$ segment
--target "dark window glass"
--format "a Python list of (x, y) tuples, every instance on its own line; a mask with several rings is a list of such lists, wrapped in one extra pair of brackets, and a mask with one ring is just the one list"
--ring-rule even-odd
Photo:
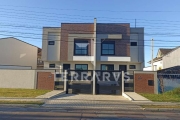
[(101, 64), (101, 70), (114, 70), (114, 65), (103, 64), (102, 66)]
[(74, 46), (74, 55), (88, 55), (88, 41), (82, 40), (84, 41), (76, 40), (75, 39)]
[(55, 64), (49, 64), (49, 68), (55, 68)]
[(115, 53), (115, 42), (113, 41), (108, 41), (106, 42), (105, 40), (103, 43), (102, 41), (102, 45), (101, 49), (102, 55), (114, 55)]
[(137, 46), (137, 42), (131, 42), (131, 46)]
[(129, 65), (129, 69), (136, 69), (136, 65)]
[(54, 45), (56, 43), (53, 41), (48, 41), (48, 45)]
[(60, 78), (61, 76), (61, 74), (56, 74), (56, 78)]
[(148, 80), (148, 85), (150, 86), (154, 86), (154, 80)]
[(75, 70), (88, 70), (88, 65), (86, 64), (76, 64), (75, 66)]

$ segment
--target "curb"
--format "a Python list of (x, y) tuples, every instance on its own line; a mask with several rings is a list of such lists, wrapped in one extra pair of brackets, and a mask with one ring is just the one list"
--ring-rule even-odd
[(176, 111), (180, 112), (180, 108), (142, 108), (142, 110), (149, 111)]

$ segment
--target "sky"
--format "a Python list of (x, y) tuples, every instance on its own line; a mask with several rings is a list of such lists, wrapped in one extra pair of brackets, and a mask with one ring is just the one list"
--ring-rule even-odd
[(145, 66), (151, 66), (147, 63), (151, 58), (151, 39), (154, 38), (154, 57), (155, 57), (159, 48), (172, 48), (176, 47), (180, 45), (180, 7), (179, 8), (180, 1), (178, 0), (160, 0), (103, 0), (40, 0), (0, 0), (0, 38), (11, 37), (15, 37), (19, 39), (39, 47), (42, 48), (42, 27), (60, 27), (61, 23), (65, 22), (74, 23), (93, 23), (93, 19), (96, 18), (98, 23), (130, 23), (130, 27), (135, 27), (135, 18), (136, 20), (136, 27), (144, 27), (145, 53)]

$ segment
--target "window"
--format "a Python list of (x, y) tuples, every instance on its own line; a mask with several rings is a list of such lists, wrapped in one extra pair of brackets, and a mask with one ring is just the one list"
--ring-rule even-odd
[(53, 41), (48, 41), (48, 45), (54, 45), (56, 43)]
[(58, 73), (58, 75), (56, 72), (56, 78), (60, 78), (61, 76), (62, 75)]
[(49, 64), (49, 68), (55, 68), (55, 64)]
[(148, 85), (150, 86), (154, 86), (154, 80), (148, 80)]
[(114, 65), (112, 64), (102, 64), (101, 66), (101, 70), (114, 70)]
[(88, 70), (88, 65), (86, 64), (76, 64), (75, 66), (75, 70)]
[(136, 69), (136, 65), (129, 65), (129, 69)]
[(137, 46), (137, 42), (131, 42), (131, 46)]
[(89, 45), (88, 41), (84, 40), (75, 40), (74, 45), (74, 55), (88, 55), (88, 43)]
[(101, 54), (104, 55), (114, 55), (115, 53), (115, 42), (113, 41), (104, 41), (103, 43), (102, 41), (101, 50)]

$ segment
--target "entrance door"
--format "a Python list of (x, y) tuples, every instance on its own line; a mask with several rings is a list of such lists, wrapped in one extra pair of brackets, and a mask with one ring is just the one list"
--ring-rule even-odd
[(122, 71), (127, 72), (127, 66), (125, 65), (119, 65), (119, 71)]
[(63, 64), (63, 70), (70, 70), (70, 64)]

